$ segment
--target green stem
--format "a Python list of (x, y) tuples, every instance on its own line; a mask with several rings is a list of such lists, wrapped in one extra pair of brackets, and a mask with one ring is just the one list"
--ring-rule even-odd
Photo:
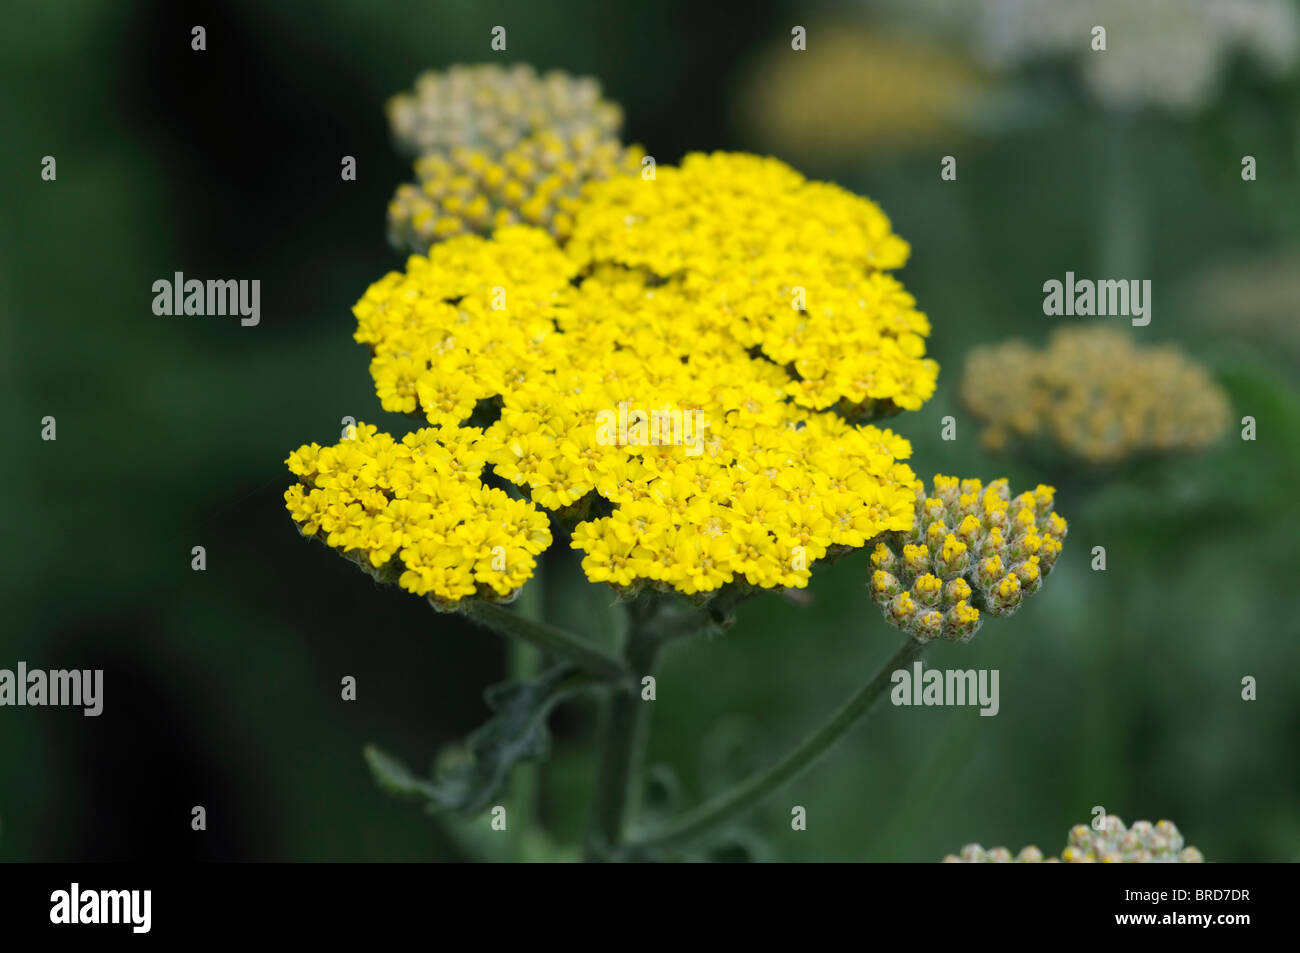
[(1145, 243), (1142, 201), (1134, 166), (1132, 125), (1127, 116), (1117, 115), (1108, 118), (1103, 138), (1105, 179), (1103, 186), (1103, 216), (1099, 267), (1102, 274), (1112, 278), (1137, 277), (1144, 273), (1143, 247)]
[[(515, 815), (521, 825), (533, 827), (537, 824), (541, 794), (540, 765), (534, 761), (521, 761), (515, 765), (510, 777), (510, 787)], [(507, 640), (508, 672), (512, 681), (526, 681), (536, 676), (542, 661), (542, 653), (532, 645), (520, 639)], [(544, 623), (545, 581), (543, 566), (540, 562), (532, 580), (520, 592), (516, 605), (519, 616), (532, 623)]]
[(924, 652), (925, 644), (909, 637), (906, 641), (874, 676), (827, 721), (777, 763), (757, 773), (728, 791), (687, 813), (662, 830), (636, 843), (637, 848), (666, 848), (686, 843), (722, 823), (733, 821), (807, 769), (858, 722), (888, 690), (894, 671), (907, 667)]
[(588, 859), (614, 856), (623, 843), (628, 819), (636, 810), (636, 786), (640, 771), (646, 731), (646, 702), (641, 697), (641, 679), (651, 671), (662, 642), (650, 622), (651, 613), (646, 605), (634, 605), (630, 607), (624, 654), (631, 681), (616, 690), (610, 699), (604, 729), (603, 751), (596, 792), (595, 815), (587, 849)]
[(467, 618), (504, 636), (518, 638), (554, 655), (572, 662), (590, 674), (604, 681), (621, 681), (627, 677), (627, 669), (616, 657), (592, 645), (574, 634), (547, 624), (528, 620), (519, 614), (498, 604), (471, 599), (465, 601), (458, 610)]

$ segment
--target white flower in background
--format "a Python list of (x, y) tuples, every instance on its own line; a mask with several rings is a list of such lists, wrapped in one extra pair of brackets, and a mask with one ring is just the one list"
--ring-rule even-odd
[[(1300, 13), (1292, 0), (1011, 0), (875, 0), (871, 5), (889, 17), (900, 17), (919, 25), (960, 32), (988, 64), (1007, 70), (1045, 58), (1064, 57), (1076, 63), (1085, 86), (1103, 105), (1120, 110), (1151, 106), (1185, 114), (1203, 108), (1216, 97), (1225, 68), (1240, 53), (1275, 75), (1289, 72), (1300, 56)], [(1093, 50), (1093, 27), (1106, 29), (1106, 50)]]

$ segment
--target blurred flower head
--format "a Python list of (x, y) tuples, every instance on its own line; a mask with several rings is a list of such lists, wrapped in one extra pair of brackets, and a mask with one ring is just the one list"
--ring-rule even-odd
[(427, 72), (417, 80), (415, 91), (394, 97), (388, 104), (389, 121), (400, 150), (415, 154), (416, 182), (400, 185), (388, 207), (389, 241), (399, 248), (423, 254), (433, 243), (465, 233), (489, 234), (495, 229), (519, 222), (543, 227), (561, 241), (569, 236), (577, 201), (586, 183), (639, 171), (643, 150), (622, 145), (617, 135), (623, 116), (618, 106), (602, 99), (597, 80), (554, 72), (539, 77), (531, 67), (460, 66), (443, 73)]
[[(1154, 824), (1148, 821), (1137, 821), (1129, 828), (1117, 817), (1108, 814), (1102, 821), (1101, 831), (1086, 824), (1077, 825), (1071, 829), (1067, 844), (1060, 857), (1047, 858), (1045, 862), (1088, 863), (1200, 863), (1204, 860), (1198, 848), (1184, 845), (1184, 839), (1172, 821), (1162, 820)], [(978, 844), (968, 844), (958, 854), (945, 856), (944, 863), (1044, 862), (1042, 851), (1033, 846), (1026, 847), (1014, 856), (1005, 846), (985, 849)]]
[[(1300, 53), (1300, 17), (1292, 0), (989, 0), (872, 0), (871, 4), (894, 20), (910, 21), (950, 35), (962, 35), (982, 62), (1007, 71), (1036, 60), (1063, 59), (1075, 65), (1086, 88), (1105, 107), (1127, 110), (1152, 107), (1178, 113), (1191, 113), (1209, 105), (1218, 93), (1220, 82), (1234, 56), (1243, 55), (1275, 76), (1292, 70)], [(1106, 50), (1093, 50), (1092, 31), (1097, 25), (1106, 28)]]
[(888, 621), (923, 642), (938, 638), (967, 642), (982, 624), (982, 612), (1001, 617), (1015, 612), (1026, 597), (1036, 592), (1057, 561), (1068, 527), (1066, 521), (1053, 511), (1054, 489), (1043, 485), (1012, 498), (1007, 480), (995, 480), (986, 487), (978, 480), (936, 475), (929, 495), (917, 488), (914, 519), (909, 530), (888, 534), (872, 553), (871, 595)]
[[(1064, 56), (1076, 64), (1086, 87), (1105, 106), (1127, 110), (1151, 105), (1176, 112), (1192, 112), (1208, 104), (1217, 94), (1220, 80), (1232, 56), (1240, 52), (1275, 74), (1291, 69), (1300, 51), (1300, 24), (1294, 4), (1287, 0), (1096, 0), (1064, 4), (1050, 0), (986, 0), (981, 6), (983, 50), (992, 61), (1011, 67), (1042, 56)], [(1098, 24), (1107, 30), (1107, 49), (1096, 53), (1090, 46), (1092, 28)]]
[(428, 71), (418, 77), (413, 90), (393, 96), (385, 106), (397, 148), (414, 157), (465, 146), (501, 155), (534, 134), (549, 132), (562, 138), (584, 136), (598, 139), (616, 137), (623, 120), (621, 107), (602, 98), (600, 82), (590, 77), (574, 77), (557, 70), (539, 76), (532, 66), (461, 65), (451, 67), (444, 72)]
[(1111, 464), (1133, 456), (1195, 450), (1210, 444), (1228, 428), (1230, 410), (1226, 395), (1205, 369), (1194, 363), (1175, 344), (1139, 348), (1127, 332), (1104, 326), (1058, 329), (1041, 350), (1017, 340), (973, 350), (967, 359), (960, 387), (961, 401), (984, 423), (983, 442), (992, 451), (1008, 450), (1017, 441), (1040, 441), (1069, 456), (1090, 464)]
[(827, 21), (809, 26), (809, 50), (793, 51), (787, 39), (759, 53), (740, 79), (737, 109), (750, 135), (765, 149), (782, 156), (826, 163), (855, 158), (865, 154), (925, 147), (951, 138), (958, 128), (958, 120), (972, 107), (986, 85), (983, 73), (959, 45), (942, 46), (916, 36), (875, 33), (852, 21)]

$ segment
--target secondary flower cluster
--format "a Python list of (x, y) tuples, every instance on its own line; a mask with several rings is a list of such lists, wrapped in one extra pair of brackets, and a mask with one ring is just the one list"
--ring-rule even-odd
[(464, 233), (487, 234), (498, 228), (522, 222), (545, 228), (558, 239), (565, 240), (572, 230), (573, 216), (583, 187), (589, 182), (637, 172), (644, 153), (637, 147), (625, 147), (615, 139), (600, 139), (586, 133), (567, 137), (544, 131), (499, 154), (481, 148), (457, 147), (448, 154), (436, 153), (421, 157), (415, 164), (417, 183), (400, 185), (389, 205), (389, 240), (394, 246), (422, 254), (434, 243)]
[(417, 80), (415, 91), (392, 98), (387, 110), (398, 147), (416, 155), (416, 183), (400, 185), (389, 207), (389, 239), (395, 246), (422, 254), (434, 243), (464, 233), (490, 234), (496, 228), (521, 222), (544, 227), (561, 240), (569, 236), (579, 195), (588, 182), (637, 172), (644, 152), (637, 147), (624, 147), (617, 135), (623, 117), (618, 106), (601, 98), (598, 82), (553, 71), (540, 78), (530, 67), (462, 66), (440, 73), (425, 73)]
[(623, 120), (621, 107), (602, 98), (600, 82), (591, 77), (574, 77), (557, 70), (539, 76), (531, 66), (521, 64), (507, 69), (496, 65), (452, 66), (444, 72), (428, 71), (417, 77), (413, 91), (394, 95), (385, 106), (397, 146), (413, 157), (464, 145), (504, 152), (542, 129), (564, 136), (594, 133), (599, 137), (616, 135)]
[(1012, 614), (1026, 597), (1036, 592), (1055, 564), (1068, 528), (1065, 520), (1053, 511), (1054, 489), (1043, 485), (1012, 498), (1007, 480), (995, 480), (986, 487), (980, 481), (935, 475), (932, 496), (916, 490), (916, 515), (910, 530), (891, 534), (872, 552), (871, 594), (888, 621), (923, 642), (938, 638), (967, 642), (982, 624), (981, 610), (995, 616)]
[(552, 543), (548, 517), (529, 502), (510, 498), (504, 491), (484, 485), (479, 478), (484, 459), (475, 449), (482, 433), (472, 428), (425, 428), (409, 434), (399, 442), (363, 423), (337, 444), (326, 448), (314, 443), (295, 450), (286, 462), (299, 481), (284, 493), (288, 509), (304, 535), (318, 537), (377, 577), (397, 581), (404, 589), (445, 604), (476, 594), (492, 598), (509, 597), (532, 576), (536, 557)]
[(1125, 331), (1104, 327), (1057, 330), (1042, 351), (1017, 340), (973, 351), (968, 359), (961, 384), (961, 399), (986, 425), (982, 439), (991, 450), (1005, 449), (1014, 439), (1047, 441), (1066, 454), (1092, 464), (1113, 463), (1133, 455), (1200, 449), (1221, 435), (1228, 425), (1230, 412), (1226, 396), (1204, 369), (1191, 361), (1174, 345), (1139, 348)]
[(1033, 846), (1024, 847), (1015, 857), (1005, 846), (985, 849), (978, 844), (967, 844), (958, 855), (948, 855), (943, 862), (956, 863), (1054, 862), (1079, 863), (1202, 863), (1202, 853), (1194, 846), (1184, 846), (1184, 839), (1172, 821), (1162, 820), (1154, 824), (1143, 819), (1126, 828), (1119, 818), (1107, 815), (1099, 832), (1081, 823), (1070, 830), (1068, 842), (1060, 857), (1045, 858), (1041, 850)]

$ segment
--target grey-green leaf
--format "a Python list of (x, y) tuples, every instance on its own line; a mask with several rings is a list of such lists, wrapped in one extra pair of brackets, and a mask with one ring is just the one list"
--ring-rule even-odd
[(494, 715), (465, 739), (466, 755), (456, 766), (442, 771), (433, 779), (418, 778), (402, 763), (370, 746), (365, 755), (380, 785), (395, 795), (427, 799), (430, 809), (443, 809), (475, 814), (489, 805), (501, 789), (511, 767), (522, 760), (545, 758), (549, 750), (549, 733), (545, 724), (551, 710), (560, 702), (594, 683), (591, 678), (567, 663), (557, 665), (529, 681), (504, 683), (489, 687), (484, 696)]

